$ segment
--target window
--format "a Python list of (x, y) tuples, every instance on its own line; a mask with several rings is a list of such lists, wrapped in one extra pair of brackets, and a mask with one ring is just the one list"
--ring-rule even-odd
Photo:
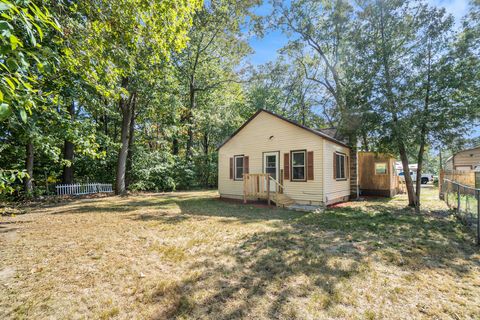
[(345, 154), (337, 153), (335, 153), (335, 179), (339, 180), (344, 179), (346, 179), (346, 158)]
[(387, 174), (387, 163), (375, 163), (375, 174), (378, 175)]
[(306, 152), (304, 151), (292, 151), (291, 153), (292, 165), (292, 181), (305, 181), (305, 174), (306, 168), (305, 163), (306, 155), (305, 157)]
[(234, 176), (235, 180), (243, 180), (244, 166), (244, 156), (242, 155), (240, 156), (234, 156)]
[(273, 179), (277, 179), (277, 155), (266, 155), (265, 158), (265, 173), (269, 173), (270, 175)]

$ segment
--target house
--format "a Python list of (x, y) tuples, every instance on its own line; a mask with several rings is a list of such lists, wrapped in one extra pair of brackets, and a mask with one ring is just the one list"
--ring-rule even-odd
[(445, 165), (445, 171), (458, 171), (469, 172), (477, 170), (480, 170), (480, 146), (460, 151), (456, 153), (447, 159)]
[(304, 126), (266, 110), (258, 111), (249, 119), (222, 144), (218, 147), (218, 187), (221, 198), (250, 199), (267, 198), (279, 204), (284, 205), (293, 203), (319, 205), (326, 205), (348, 200), (351, 193), (350, 182), (354, 180), (356, 189), (356, 172), (350, 168), (355, 168), (355, 158), (350, 166), (350, 147), (344, 142), (336, 139), (322, 132)]
[(387, 154), (376, 153), (372, 152), (358, 152), (358, 176), (360, 192), (361, 195), (385, 196), (392, 197), (396, 195), (399, 190), (399, 178), (397, 174), (395, 158)]

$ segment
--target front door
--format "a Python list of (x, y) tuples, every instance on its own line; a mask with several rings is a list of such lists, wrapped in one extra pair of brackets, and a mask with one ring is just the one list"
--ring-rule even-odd
[[(278, 181), (279, 171), (279, 153), (277, 152), (269, 152), (263, 154), (263, 167), (264, 165), (263, 172), (265, 173), (269, 173), (271, 177)], [(275, 182), (271, 181), (270, 182), (270, 190), (271, 192), (275, 192)]]

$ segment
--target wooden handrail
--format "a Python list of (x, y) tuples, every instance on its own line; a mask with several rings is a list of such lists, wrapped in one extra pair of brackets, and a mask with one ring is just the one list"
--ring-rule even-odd
[[(278, 181), (276, 179), (269, 175), (269, 179), (275, 182), (276, 186), (276, 192), (279, 193), (283, 193), (284, 186)], [(278, 186), (278, 191), (277, 189)]]
[[(279, 196), (284, 190), (284, 186), (277, 180), (267, 173), (253, 173), (249, 174), (243, 174), (243, 193), (244, 203), (247, 203), (247, 198), (254, 198), (267, 199), (269, 206), (272, 199), (278, 204), (279, 199), (283, 199)], [(269, 189), (271, 188), (270, 183), (272, 180), (274, 183), (274, 190)]]

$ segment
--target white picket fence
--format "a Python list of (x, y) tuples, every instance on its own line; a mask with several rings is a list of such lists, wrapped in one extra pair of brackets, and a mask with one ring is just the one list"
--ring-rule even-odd
[(56, 195), (81, 195), (97, 193), (109, 193), (113, 192), (112, 184), (96, 183), (90, 183), (86, 184), (79, 184), (57, 185), (56, 188)]

